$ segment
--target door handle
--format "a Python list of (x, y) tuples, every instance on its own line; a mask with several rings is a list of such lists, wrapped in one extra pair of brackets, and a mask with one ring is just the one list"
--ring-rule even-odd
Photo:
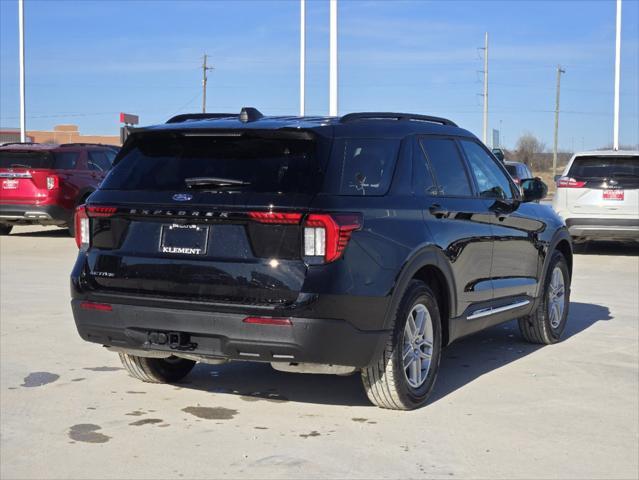
[(450, 213), (450, 212), (442, 207), (438, 204), (434, 204), (429, 207), (429, 212), (434, 216), (439, 219), (448, 217)]

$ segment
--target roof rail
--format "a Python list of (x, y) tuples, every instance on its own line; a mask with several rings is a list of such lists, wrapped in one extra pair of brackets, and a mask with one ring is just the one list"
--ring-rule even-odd
[(41, 144), (38, 142), (6, 142), (1, 144), (2, 146), (17, 145), (36, 145)]
[(446, 118), (425, 115), (404, 113), (384, 112), (360, 112), (358, 113), (351, 113), (343, 116), (339, 119), (340, 123), (346, 123), (359, 120), (391, 119), (394, 119), (400, 121), (421, 121), (456, 127), (458, 125)]
[(198, 120), (213, 119), (233, 117), (238, 117), (238, 114), (228, 113), (190, 113), (188, 114), (179, 114), (172, 117), (166, 122), (167, 124), (174, 123), (179, 123), (184, 122), (190, 120)]
[(109, 147), (113, 147), (120, 148), (115, 145), (98, 143), (88, 142), (69, 142), (71, 143), (66, 143), (58, 145), (60, 147), (84, 146), (96, 146)]

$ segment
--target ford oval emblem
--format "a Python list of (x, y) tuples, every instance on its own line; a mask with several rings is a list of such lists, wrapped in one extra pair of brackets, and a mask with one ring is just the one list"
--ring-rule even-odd
[(193, 199), (193, 196), (189, 194), (179, 193), (181, 194), (177, 194), (173, 195), (172, 199), (176, 201), (181, 201), (181, 202), (185, 201), (189, 201)]

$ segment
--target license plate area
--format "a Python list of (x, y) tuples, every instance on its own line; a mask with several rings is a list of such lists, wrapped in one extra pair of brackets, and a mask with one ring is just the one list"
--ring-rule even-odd
[(207, 251), (209, 230), (209, 226), (205, 225), (185, 224), (169, 224), (161, 226), (161, 231), (159, 251), (162, 253), (170, 254), (196, 256), (206, 255)]
[(611, 189), (607, 190), (603, 190), (603, 200), (618, 201), (623, 201), (625, 196), (624, 194), (624, 190), (622, 189)]
[(2, 181), (2, 188), (5, 190), (13, 190), (17, 189), (19, 184), (19, 180), (15, 179), (6, 179)]

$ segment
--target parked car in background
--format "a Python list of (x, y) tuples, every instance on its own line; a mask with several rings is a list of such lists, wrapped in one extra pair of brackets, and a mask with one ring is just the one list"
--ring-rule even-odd
[(221, 363), (233, 360), (268, 362), (277, 370), (292, 372), (348, 374), (361, 372), (362, 384), (373, 404), (390, 409), (414, 409), (426, 403), (435, 383), (443, 348), (453, 340), (516, 318), (524, 338), (532, 343), (549, 344), (560, 341), (568, 316), (572, 262), (571, 239), (561, 219), (550, 209), (536, 203), (548, 190), (540, 179), (526, 179), (518, 189), (498, 159), (472, 134), (444, 118), (400, 113), (352, 113), (339, 118), (305, 117), (265, 117), (250, 107), (238, 115), (218, 114), (181, 115), (161, 125), (135, 130), (128, 138), (107, 178), (77, 213), (76, 241), (80, 249), (71, 276), (71, 305), (80, 337), (117, 352), (130, 375), (148, 383), (176, 382), (188, 374), (196, 362)]
[(533, 174), (526, 164), (520, 162), (506, 161), (504, 163), (506, 169), (517, 185), (521, 185), (521, 180), (531, 178), (533, 178)]
[(506, 161), (505, 158), (505, 154), (502, 148), (493, 148), (491, 151), (494, 156), (503, 163)]
[(0, 235), (8, 235), (15, 225), (55, 225), (69, 228), (71, 234), (74, 235), (74, 216), (75, 208), (84, 201), (98, 186), (110, 168), (117, 153), (117, 147), (97, 144), (65, 144), (9, 143), (0, 147)]
[(565, 221), (572, 236), (576, 241), (599, 240), (633, 240), (639, 242), (639, 151), (618, 151), (610, 150), (577, 153), (571, 158), (562, 175), (556, 177), (557, 191), (553, 199), (553, 208)]

